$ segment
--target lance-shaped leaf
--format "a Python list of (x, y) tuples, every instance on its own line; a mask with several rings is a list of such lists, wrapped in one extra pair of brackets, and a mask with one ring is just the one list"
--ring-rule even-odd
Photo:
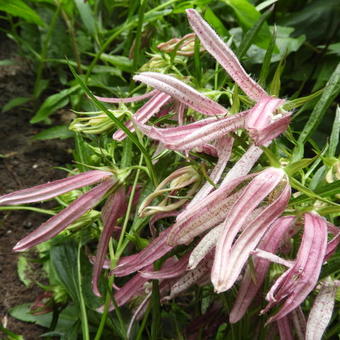
[(240, 190), (233, 194), (231, 194), (234, 189), (244, 181), (249, 180), (253, 175), (237, 178), (226, 185), (222, 186), (207, 196), (205, 199), (198, 202), (188, 212), (177, 219), (168, 237), (167, 243), (171, 245), (188, 244), (195, 237), (215, 226), (224, 220), (227, 212), (233, 205), (236, 200), (243, 194), (243, 190)]
[(256, 145), (266, 145), (279, 135), (286, 130), (290, 122), (290, 113), (285, 113), (283, 114), (275, 112), (283, 105), (284, 101), (280, 99), (269, 97), (264, 97), (252, 108), (247, 116), (245, 127), (248, 130), (251, 137), (254, 141)]
[(104, 226), (103, 230), (100, 236), (96, 256), (94, 262), (92, 274), (92, 287), (93, 293), (97, 296), (101, 296), (98, 288), (98, 284), (99, 276), (104, 264), (107, 248), (112, 234), (114, 230), (117, 219), (124, 215), (126, 208), (126, 198), (125, 189), (121, 188), (116, 192), (110, 195), (105, 204), (102, 210), (102, 218)]
[(130, 256), (125, 260), (123, 257), (120, 261), (118, 265), (112, 272), (115, 276), (124, 276), (128, 275), (145, 267), (151, 264), (163, 256), (173, 248), (166, 243), (166, 239), (171, 229), (171, 227), (164, 231), (145, 248), (137, 254)]
[(253, 100), (258, 101), (263, 97), (268, 95), (265, 90), (252, 79), (245, 71), (238, 60), (236, 56), (209, 25), (194, 9), (187, 9), (186, 11), (189, 22), (204, 47), (218, 62), (245, 93)]
[(141, 276), (148, 279), (168, 279), (177, 277), (183, 275), (187, 270), (187, 266), (190, 253), (189, 253), (185, 255), (178, 261), (173, 261), (164, 263), (164, 264), (160, 270), (156, 271), (151, 270), (148, 271), (144, 270), (141, 272)]
[(63, 179), (58, 180), (30, 188), (17, 191), (6, 195), (0, 196), (0, 205), (13, 205), (29, 203), (42, 201), (51, 198), (58, 196), (62, 194), (79, 188), (85, 186), (97, 183), (107, 178), (112, 176), (112, 173), (105, 171), (97, 170), (93, 170), (76, 175)]
[(331, 319), (334, 307), (337, 289), (338, 287), (330, 280), (323, 283), (319, 293), (316, 298), (313, 305), (308, 318), (306, 332), (306, 340), (321, 340), (324, 333)]
[(292, 328), (290, 324), (288, 316), (286, 316), (278, 320), (277, 321), (277, 326), (279, 331), (280, 339), (283, 340), (294, 340), (294, 338), (291, 331)]
[(129, 103), (143, 100), (154, 96), (158, 94), (159, 92), (158, 90), (154, 90), (144, 94), (132, 97), (124, 98), (112, 98), (95, 96), (99, 101), (109, 103), (118, 103), (116, 104), (123, 103)]
[[(227, 164), (230, 157), (234, 140), (231, 136), (223, 136), (217, 141), (216, 145), (217, 153), (219, 158), (217, 163), (209, 176), (211, 181), (216, 184), (217, 184)], [(187, 209), (189, 209), (197, 202), (205, 198), (214, 188), (212, 184), (207, 181), (197, 193), (190, 203), (188, 204)]]
[(167, 148), (177, 150), (190, 150), (196, 147), (200, 147), (213, 140), (221, 137), (232, 131), (234, 131), (245, 126), (245, 118), (249, 111), (245, 111), (225, 118), (221, 118), (215, 117), (206, 119), (190, 124), (174, 128), (158, 128), (141, 124), (136, 121), (134, 121), (140, 130), (149, 137), (157, 140), (163, 143)]
[[(261, 213), (256, 219), (254, 223), (254, 229), (245, 227), (241, 236), (237, 241), (237, 245), (232, 248), (232, 245), (237, 234), (244, 224), (247, 218), (254, 210), (279, 184), (285, 175), (281, 169), (273, 168), (267, 168), (256, 176), (247, 186), (243, 191), (241, 196), (235, 203), (226, 216), (225, 220), (224, 231), (216, 246), (215, 257), (212, 273), (212, 282), (217, 292), (221, 292), (230, 288), (236, 280), (243, 266), (249, 255), (249, 251), (253, 250), (253, 245), (256, 246), (255, 242), (249, 242), (249, 236), (253, 237), (256, 242), (261, 238), (266, 229), (262, 229), (270, 226), (266, 225), (271, 222), (284, 210), (290, 191), (285, 188), (279, 198)], [(268, 209), (273, 205), (273, 209)]]
[(81, 196), (60, 212), (48, 220), (35, 230), (17, 243), (13, 249), (15, 251), (24, 251), (55, 236), (77, 219), (100, 202), (104, 194), (114, 185), (114, 181), (110, 179), (105, 180), (105, 181)]
[(197, 111), (207, 115), (219, 115), (226, 114), (227, 110), (219, 104), (210, 99), (199, 92), (178, 79), (171, 76), (159, 73), (153, 72), (144, 72), (140, 74), (133, 77), (134, 81), (140, 81), (160, 91), (169, 95), (173, 98), (181, 102)]
[[(146, 122), (161, 109), (161, 107), (167, 103), (171, 97), (169, 95), (162, 93), (157, 93), (134, 114), (134, 119), (142, 124)], [(115, 140), (122, 141), (126, 136), (125, 132), (120, 129), (113, 134), (112, 138)], [(135, 129), (131, 120), (125, 124), (125, 125), (132, 133)]]
[[(248, 267), (242, 280), (236, 300), (232, 310), (229, 316), (230, 323), (236, 323), (241, 319), (250, 305), (263, 283), (269, 267), (270, 263), (268, 260), (257, 257), (253, 259), (253, 269)], [(273, 223), (270, 230), (266, 234), (259, 244), (258, 248), (270, 252), (275, 253), (284, 237), (292, 226), (295, 219), (293, 216), (286, 216), (280, 218)]]
[(302, 303), (307, 296), (314, 288), (317, 282), (321, 269), (322, 264), (326, 253), (327, 241), (327, 224), (325, 219), (313, 212), (304, 214), (304, 233), (294, 266), (289, 269), (279, 277), (270, 290), (266, 298), (270, 302), (262, 312), (266, 312), (270, 308), (285, 299), (285, 301), (279, 312), (269, 319), (269, 322), (277, 320), (285, 316)]

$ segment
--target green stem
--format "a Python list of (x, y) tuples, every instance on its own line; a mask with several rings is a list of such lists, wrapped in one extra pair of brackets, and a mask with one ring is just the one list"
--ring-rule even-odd
[(151, 179), (156, 187), (158, 183), (157, 176), (154, 169), (151, 159), (147, 151), (143, 145), (139, 141), (137, 137), (117, 118), (99, 101), (95, 97), (86, 85), (84, 81), (80, 78), (71, 65), (69, 65), (70, 69), (74, 76), (81, 86), (89, 98), (94, 102), (96, 106), (106, 114), (119, 128), (123, 130), (131, 141), (136, 145), (143, 155), (147, 166), (149, 170)]
[(15, 206), (4, 206), (0, 207), (0, 211), (15, 210), (27, 210), (44, 214), (51, 215), (56, 215), (55, 211), (38, 208), (26, 206), (17, 205)]
[(78, 246), (77, 259), (77, 273), (78, 279), (79, 299), (80, 305), (81, 319), (81, 323), (83, 338), (85, 340), (90, 340), (87, 315), (85, 303), (84, 298), (82, 291), (82, 284), (81, 267), (80, 258), (81, 244), (80, 242)]

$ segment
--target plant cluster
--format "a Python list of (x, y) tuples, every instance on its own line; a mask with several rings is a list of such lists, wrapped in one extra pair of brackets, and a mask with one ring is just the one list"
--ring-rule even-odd
[[(47, 336), (58, 335), (63, 339), (77, 339), (80, 331), (84, 339), (111, 337), (138, 339), (144, 338), (241, 339), (253, 338), (321, 339), (328, 325), (327, 338), (339, 333), (338, 316), (333, 311), (339, 285), (339, 256), (336, 251), (340, 240), (340, 231), (338, 227), (340, 164), (337, 154), (340, 126), (340, 109), (333, 104), (340, 91), (340, 68), (331, 57), (330, 68), (322, 66), (318, 72), (304, 67), (312, 39), (299, 34), (299, 14), (294, 17), (297, 31), (293, 37), (288, 18), (280, 18), (288, 26), (271, 26), (266, 23), (274, 11), (282, 16), (280, 0), (275, 11), (271, 5), (277, 1), (264, 1), (256, 6), (245, 0), (226, 0), (222, 2), (196, 1), (180, 4), (175, 1), (161, 2), (153, 9), (146, 11), (147, 1), (141, 1), (137, 18), (130, 16), (99, 48), (86, 74), (81, 74), (79, 65), (68, 63), (74, 77), (71, 87), (65, 90), (87, 96), (86, 103), (75, 110), (76, 117), (70, 125), (76, 140), (75, 166), (68, 168), (70, 177), (0, 196), (1, 208), (38, 209), (24, 205), (56, 197), (60, 205), (46, 222), (17, 243), (13, 250), (20, 252), (36, 247), (49, 279), (48, 297), (40, 307), (49, 322)], [(109, 63), (119, 57), (103, 53), (108, 46), (125, 28), (136, 27), (132, 60), (122, 58), (133, 76), (128, 96), (122, 96), (123, 88), (113, 90), (91, 77), (99, 58)], [(149, 60), (142, 60), (140, 49), (154, 15), (159, 21), (163, 9), (173, 4), (173, 12), (186, 13), (191, 29), (154, 45)], [(239, 25), (228, 31), (213, 10), (224, 9), (225, 2), (233, 12), (231, 22), (237, 20)], [(339, 53), (334, 31), (326, 43), (321, 59)], [(300, 15), (315, 11), (321, 1), (313, 1), (300, 11)], [(116, 93), (117, 97), (95, 96), (101, 89)], [(325, 119), (329, 125), (322, 138), (322, 123), (326, 113), (334, 113)], [(258, 74), (258, 81), (247, 73), (241, 62)], [(90, 4), (75, 1), (78, 7), (90, 8)], [(23, 310), (14, 309), (13, 315), (23, 315)], [(100, 34), (92, 36), (100, 46)]]

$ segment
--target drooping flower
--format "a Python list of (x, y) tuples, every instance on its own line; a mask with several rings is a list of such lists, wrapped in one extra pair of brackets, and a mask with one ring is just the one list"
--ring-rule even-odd
[(284, 300), (284, 302), (279, 312), (270, 318), (268, 322), (277, 320), (283, 317), (300, 305), (316, 285), (327, 250), (327, 225), (326, 220), (314, 212), (304, 214), (304, 232), (302, 240), (294, 265), (281, 275), (274, 284), (268, 293), (266, 299), (270, 302), (262, 312), (266, 312), (271, 308)]
[(37, 202), (52, 198), (73, 190), (79, 188), (100, 182), (103, 182), (79, 197), (67, 207), (52, 217), (31, 233), (18, 242), (13, 249), (15, 251), (24, 251), (55, 236), (93, 207), (99, 203), (104, 195), (115, 185), (116, 181), (111, 172), (98, 170), (90, 171), (63, 179), (40, 185), (30, 188), (14, 192), (0, 197), (0, 205), (13, 205)]

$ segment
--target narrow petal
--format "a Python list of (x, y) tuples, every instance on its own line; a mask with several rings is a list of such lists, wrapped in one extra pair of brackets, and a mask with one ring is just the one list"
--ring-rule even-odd
[(268, 95), (265, 90), (252, 79), (245, 71), (238, 60), (236, 56), (209, 25), (194, 9), (187, 9), (186, 11), (190, 25), (195, 32), (204, 47), (218, 62), (245, 93), (252, 99), (256, 101), (260, 100), (263, 97)]
[[(161, 107), (167, 103), (171, 97), (169, 95), (162, 93), (158, 93), (141, 107), (134, 115), (134, 119), (140, 123), (145, 123), (161, 109)], [(112, 138), (115, 140), (121, 141), (125, 139), (126, 135), (120, 128), (113, 134)], [(128, 121), (125, 125), (132, 133), (135, 129), (132, 121)]]
[(326, 251), (327, 243), (327, 224), (325, 219), (315, 213), (311, 212), (304, 215), (305, 225), (303, 237), (294, 266), (283, 274), (276, 282), (267, 295), (269, 303), (264, 311), (266, 311), (275, 304), (285, 299), (285, 301), (279, 312), (269, 319), (269, 322), (280, 319), (289, 313), (301, 304), (307, 296), (314, 288), (317, 282)]
[(222, 222), (224, 220), (227, 213), (237, 199), (243, 194), (242, 189), (234, 194), (230, 195), (233, 190), (241, 183), (253, 176), (250, 175), (238, 178), (232, 181), (226, 185), (219, 188), (207, 196), (204, 200), (200, 201), (185, 214), (181, 215), (181, 219), (177, 218), (176, 222), (168, 237), (167, 243), (171, 245), (187, 244), (193, 240), (193, 238), (197, 236)]
[(310, 311), (307, 323), (306, 336), (305, 340), (321, 340), (324, 333), (331, 319), (334, 307), (337, 289), (337, 286), (330, 281), (323, 284), (318, 295), (315, 300), (312, 308)]
[(69, 225), (89, 210), (99, 203), (105, 193), (112, 187), (114, 183), (112, 179), (108, 179), (103, 182), (74, 201), (66, 208), (48, 220), (35, 230), (17, 243), (13, 249), (15, 251), (23, 251), (28, 249), (55, 236), (63, 230)]
[(92, 287), (93, 293), (97, 296), (101, 296), (98, 288), (98, 284), (99, 276), (104, 264), (106, 254), (109, 241), (114, 230), (117, 219), (124, 215), (126, 208), (126, 197), (125, 190), (126, 189), (122, 188), (111, 195), (107, 200), (102, 210), (102, 217), (104, 225), (103, 231), (100, 236), (95, 259), (92, 272)]
[(291, 331), (291, 327), (288, 316), (285, 317), (278, 320), (277, 319), (277, 324), (279, 332), (280, 338), (282, 340), (294, 340), (294, 338)]
[(121, 259), (118, 265), (112, 272), (115, 276), (124, 276), (128, 275), (145, 267), (153, 263), (157, 260), (163, 256), (173, 248), (166, 244), (166, 239), (171, 230), (171, 227), (164, 231), (145, 248), (137, 254), (128, 257), (128, 261), (124, 260), (124, 258)]
[(294, 326), (296, 334), (297, 339), (300, 340), (305, 340), (306, 328), (306, 319), (304, 314), (301, 308), (301, 306), (299, 306), (290, 313)]
[[(216, 142), (216, 147), (218, 154), (219, 159), (214, 168), (209, 176), (212, 182), (217, 184), (229, 160), (231, 153), (234, 140), (231, 136), (223, 136)], [(206, 182), (198, 192), (186, 208), (189, 209), (198, 201), (204, 198), (214, 189), (213, 185), (208, 182)]]
[(270, 97), (263, 98), (252, 108), (247, 116), (246, 123), (246, 129), (248, 130), (251, 137), (254, 141), (256, 145), (266, 145), (279, 135), (286, 130), (290, 122), (291, 113), (280, 114), (276, 114), (276, 111), (284, 104), (284, 100), (276, 98)]
[(150, 86), (155, 88), (160, 91), (165, 93), (197, 111), (209, 115), (219, 115), (226, 114), (227, 110), (223, 107), (217, 103), (205, 96), (183, 82), (171, 76), (159, 73), (153, 72), (144, 72), (140, 74), (133, 77), (134, 81), (140, 81)]
[(160, 270), (156, 271), (150, 270), (152, 271), (148, 271), (144, 270), (141, 272), (141, 276), (148, 279), (165, 279), (174, 278), (182, 275), (186, 272), (189, 256), (191, 254), (188, 254), (184, 256), (178, 261), (167, 264), (165, 263)]
[(193, 250), (191, 253), (189, 260), (188, 267), (189, 270), (195, 269), (197, 266), (205, 257), (215, 246), (217, 242), (223, 231), (223, 228), (224, 224), (222, 223), (212, 229), (207, 233)]
[[(260, 258), (255, 258), (253, 261), (253, 270), (249, 267), (248, 267), (242, 280), (236, 300), (232, 310), (229, 316), (230, 323), (237, 323), (243, 316), (258, 292), (262, 285), (270, 265), (270, 261)], [(280, 218), (274, 222), (270, 229), (261, 241), (258, 248), (273, 253), (279, 248), (281, 241), (290, 229), (295, 219), (292, 215)]]
[[(290, 196), (290, 186), (287, 184), (278, 197), (261, 212), (255, 220), (249, 223), (235, 242), (234, 241), (238, 227), (243, 220), (244, 216), (247, 216), (251, 210), (256, 204), (273, 190), (278, 183), (277, 180), (281, 176), (273, 174), (273, 178), (267, 177), (268, 184), (267, 188), (264, 184), (258, 190), (263, 192), (261, 194), (254, 192), (255, 185), (251, 188), (252, 183), (248, 185), (250, 190), (245, 192), (243, 196), (230, 212), (226, 219), (225, 231), (216, 245), (216, 249), (214, 265), (212, 271), (211, 279), (217, 292), (225, 291), (231, 288), (237, 279), (249, 257), (251, 252), (256, 246), (270, 226), (282, 213), (285, 209), (288, 203)], [(233, 214), (234, 209), (244, 215), (241, 217)], [(252, 197), (249, 196), (250, 200), (246, 199), (247, 195), (253, 191)], [(243, 203), (247, 204), (242, 208)]]
[(244, 176), (247, 175), (263, 153), (262, 149), (254, 145), (251, 145), (248, 149), (243, 155), (235, 164), (231, 169), (226, 175), (223, 180), (222, 185), (224, 185), (229, 182), (238, 177)]
[(0, 196), (0, 205), (12, 205), (30, 203), (34, 202), (38, 202), (61, 195), (62, 194), (76, 189), (85, 186), (97, 183), (107, 178), (112, 176), (112, 173), (105, 171), (97, 170), (93, 170), (76, 175), (63, 179), (58, 180), (30, 188), (17, 191), (6, 195)]
[(129, 103), (143, 100), (151, 97), (159, 93), (159, 91), (158, 90), (154, 90), (145, 94), (132, 97), (124, 98), (111, 98), (95, 96), (97, 100), (108, 103)]
[(170, 295), (165, 299), (172, 299), (174, 298), (200, 280), (204, 275), (210, 271), (211, 265), (211, 258), (207, 257), (201, 264), (200, 266), (188, 272), (177, 281), (176, 282), (171, 288)]
[(232, 131), (234, 131), (240, 128), (244, 127), (244, 119), (248, 112), (247, 110), (229, 117), (223, 118), (212, 118), (199, 121), (195, 123), (173, 128), (168, 128), (164, 129), (146, 125), (135, 122), (139, 129), (150, 138), (155, 139), (163, 143), (167, 148), (177, 150), (190, 150), (196, 147), (200, 147), (213, 140), (221, 137)]
[[(232, 244), (237, 234), (248, 217), (252, 212), (276, 187), (280, 183), (284, 176), (284, 172), (280, 169), (274, 168), (268, 168), (257, 175), (248, 185), (243, 191), (242, 197), (238, 199), (225, 218), (224, 232), (216, 246), (215, 258), (212, 273), (212, 282), (217, 292), (221, 292), (230, 288), (237, 278), (248, 256), (248, 250), (242, 253), (241, 250), (248, 239), (248, 235), (247, 228), (245, 228), (244, 240), (238, 241), (238, 247), (231, 251)], [(259, 229), (263, 229), (263, 222), (268, 223), (273, 217), (270, 210), (266, 208), (257, 219)], [(276, 215), (276, 209), (282, 212), (282, 207), (284, 210), (285, 199), (287, 194), (284, 189), (285, 194), (273, 211)], [(233, 261), (239, 261), (239, 265), (235, 267), (232, 265)], [(255, 240), (259, 241), (255, 233)], [(238, 260), (236, 255), (241, 256)]]

